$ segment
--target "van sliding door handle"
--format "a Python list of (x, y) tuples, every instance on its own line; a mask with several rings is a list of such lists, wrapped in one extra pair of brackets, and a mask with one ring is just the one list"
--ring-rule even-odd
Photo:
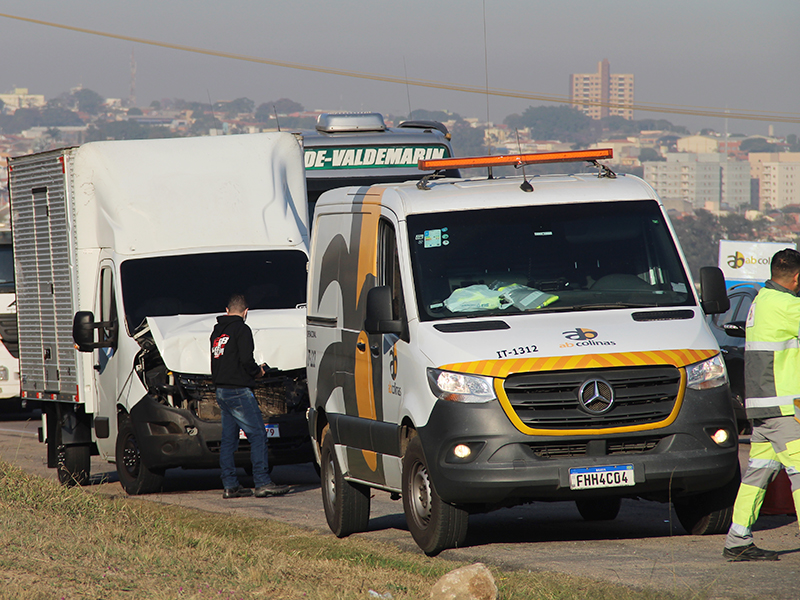
[(357, 342), (357, 344), (356, 345), (358, 350), (363, 352), (364, 351), (366, 350), (366, 344), (363, 342)]

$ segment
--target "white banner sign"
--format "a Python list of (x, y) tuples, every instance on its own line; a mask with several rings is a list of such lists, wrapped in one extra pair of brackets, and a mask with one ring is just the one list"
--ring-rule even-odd
[(770, 278), (770, 263), (773, 255), (780, 250), (787, 248), (797, 249), (795, 243), (749, 242), (739, 241), (721, 240), (719, 244), (719, 266), (728, 282), (735, 281), (748, 281), (763, 282)]

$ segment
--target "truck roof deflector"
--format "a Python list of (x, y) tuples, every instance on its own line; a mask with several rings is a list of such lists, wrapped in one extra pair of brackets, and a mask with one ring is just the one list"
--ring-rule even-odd
[(587, 161), (597, 166), (600, 170), (598, 177), (616, 178), (616, 174), (608, 166), (599, 164), (597, 160), (613, 158), (613, 149), (593, 149), (572, 151), (472, 157), (418, 160), (418, 168), (423, 171), (434, 171), (434, 173), (425, 176), (416, 186), (420, 189), (428, 189), (427, 180), (441, 176), (441, 172), (447, 169), (479, 168), (484, 167), (491, 168), (497, 166), (513, 166), (517, 168), (527, 165), (534, 164)]

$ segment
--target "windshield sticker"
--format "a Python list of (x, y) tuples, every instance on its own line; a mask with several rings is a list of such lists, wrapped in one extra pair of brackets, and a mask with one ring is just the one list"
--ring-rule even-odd
[(446, 226), (446, 228), (425, 230), (424, 233), (416, 235), (415, 239), (419, 245), (423, 245), (424, 248), (432, 248), (450, 245), (448, 229)]

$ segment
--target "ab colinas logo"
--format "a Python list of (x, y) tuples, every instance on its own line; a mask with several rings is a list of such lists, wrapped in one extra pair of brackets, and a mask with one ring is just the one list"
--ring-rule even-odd
[(603, 346), (616, 345), (615, 341), (598, 340), (599, 335), (596, 331), (584, 328), (575, 328), (577, 329), (562, 332), (562, 335), (569, 340), (573, 340), (575, 342), (566, 342), (560, 345), (561, 348), (579, 347), (588, 346)]

